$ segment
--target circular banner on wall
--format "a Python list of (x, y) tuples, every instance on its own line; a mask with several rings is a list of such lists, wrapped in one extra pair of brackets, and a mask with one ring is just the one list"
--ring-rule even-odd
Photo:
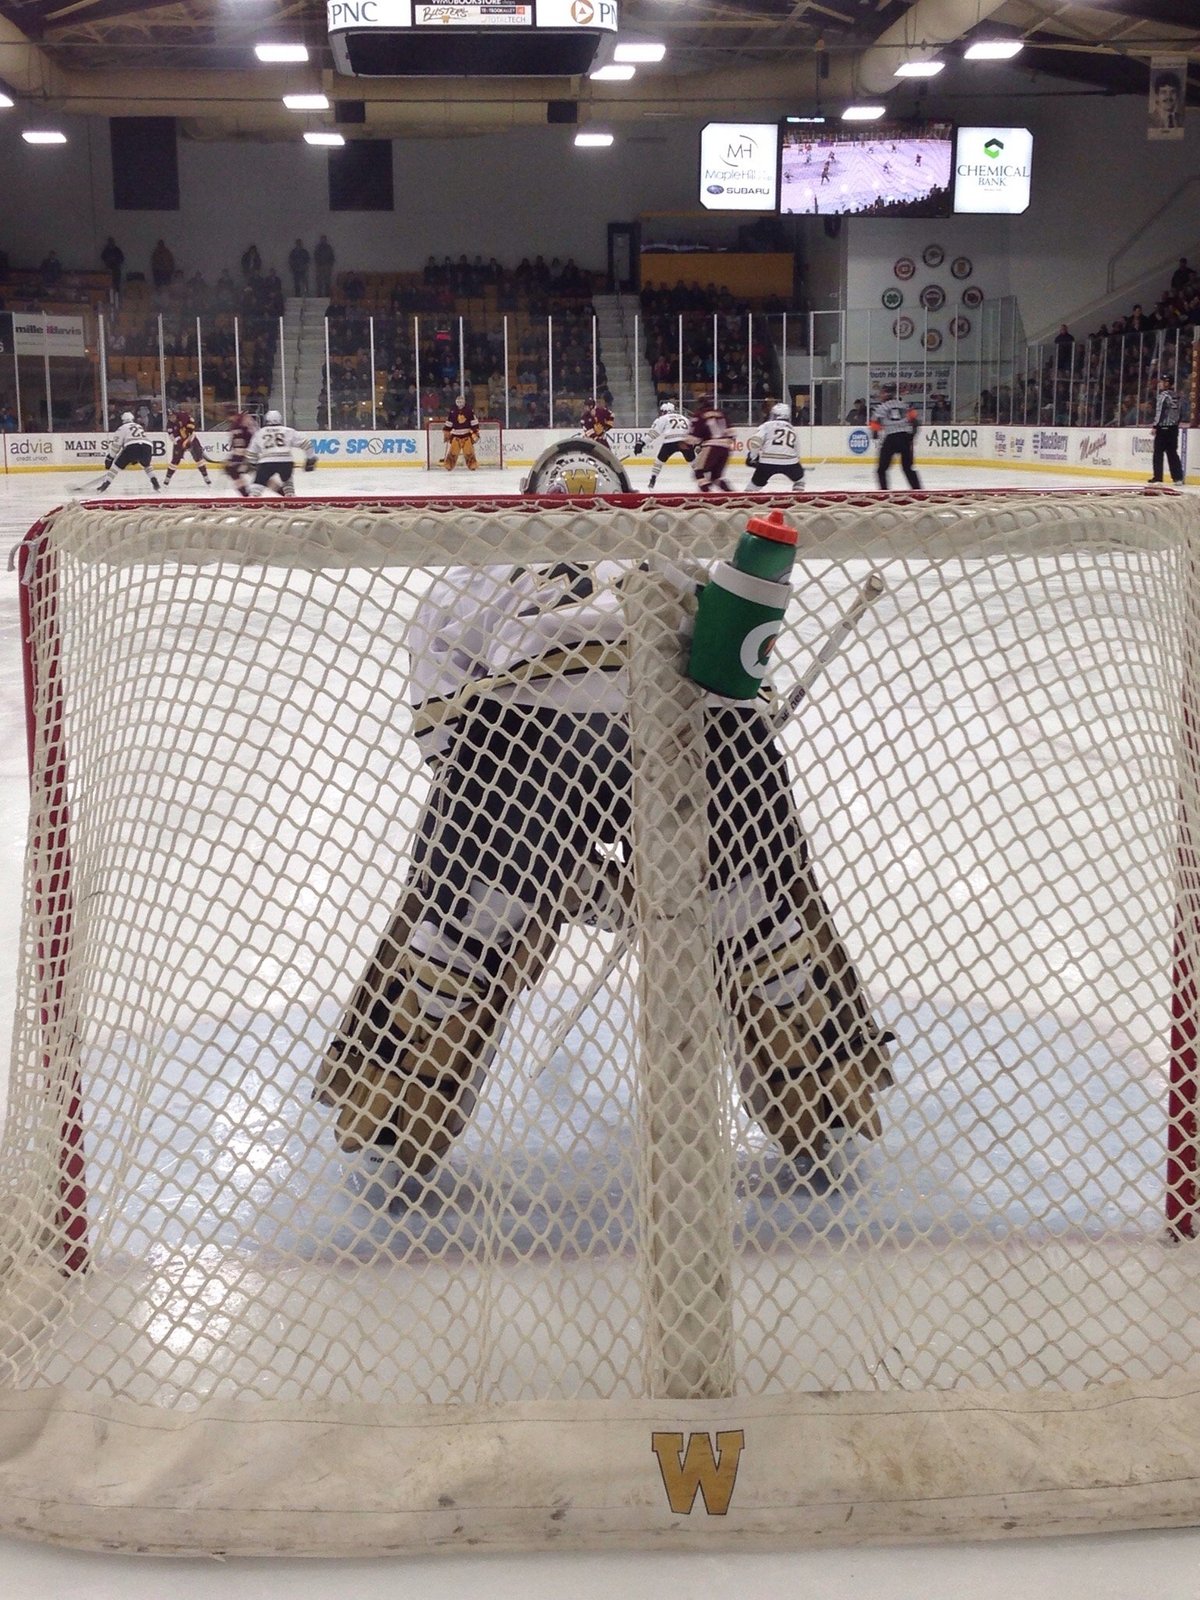
[(891, 287), (884, 291), (881, 297), (882, 303), (885, 308), (894, 311), (899, 309), (904, 304), (904, 294), (899, 288)]
[(946, 303), (946, 293), (939, 284), (928, 284), (921, 290), (919, 298), (921, 306), (928, 311), (935, 312), (941, 309)]
[(983, 303), (984, 297), (983, 289), (976, 285), (971, 285), (962, 291), (961, 300), (964, 305), (971, 308), (977, 308)]
[(916, 265), (912, 258), (902, 257), (896, 260), (893, 268), (894, 276), (903, 281), (909, 280), (915, 275)]
[(941, 265), (945, 258), (945, 252), (939, 244), (931, 244), (926, 246), (922, 254), (922, 260), (925, 265), (931, 268), (935, 268)]
[(953, 318), (949, 325), (949, 330), (954, 339), (963, 339), (970, 335), (972, 325), (970, 319), (962, 314)]
[(906, 315), (895, 319), (892, 325), (892, 330), (895, 337), (901, 340), (909, 339), (915, 331), (915, 324), (911, 318)]
[(971, 259), (965, 256), (958, 256), (952, 262), (950, 268), (952, 276), (960, 280), (968, 278), (973, 274), (973, 264)]
[(922, 343), (925, 350), (932, 352), (941, 348), (943, 337), (940, 331), (936, 329), (928, 329), (923, 336)]

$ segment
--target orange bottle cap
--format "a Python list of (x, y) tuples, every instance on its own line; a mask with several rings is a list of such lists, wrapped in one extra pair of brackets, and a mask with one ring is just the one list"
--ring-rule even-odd
[(777, 509), (764, 516), (754, 516), (748, 520), (747, 531), (761, 537), (785, 544), (795, 545), (797, 541), (797, 531), (787, 522), (783, 512)]

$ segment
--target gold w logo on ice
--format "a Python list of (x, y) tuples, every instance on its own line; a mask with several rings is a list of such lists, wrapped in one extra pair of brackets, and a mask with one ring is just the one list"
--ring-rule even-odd
[(651, 1448), (657, 1458), (671, 1511), (679, 1515), (691, 1514), (698, 1491), (709, 1515), (724, 1516), (728, 1511), (736, 1481), (740, 1458), (745, 1442), (743, 1430), (717, 1432), (715, 1454), (709, 1433), (694, 1433), (688, 1436), (685, 1453), (683, 1433), (658, 1432), (652, 1433)]

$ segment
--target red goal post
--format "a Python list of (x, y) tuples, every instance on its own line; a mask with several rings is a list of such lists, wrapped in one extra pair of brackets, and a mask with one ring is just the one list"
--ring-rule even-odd
[[(479, 422), (479, 438), (475, 443), (476, 458), (481, 470), (496, 470), (504, 467), (504, 426), (498, 420), (484, 419)], [(445, 422), (441, 419), (426, 423), (426, 466), (430, 470), (443, 468), (446, 456)], [(455, 469), (462, 470), (462, 463), (458, 462)]]
[[(16, 1028), (0, 1186), (0, 1531), (100, 1548), (354, 1555), (462, 1545), (713, 1548), (1191, 1524), (1200, 1500), (1200, 1248), (1194, 1243), (1200, 875), (1198, 506), (1171, 492), (951, 493), (785, 497), (440, 498), (72, 504), (32, 528), (19, 553), (32, 776)], [(409, 693), (421, 605), (469, 583), (503, 564), (580, 568), (623, 619), (634, 786), (632, 926), (578, 913), (513, 1018), (470, 1128), (426, 1187), (336, 1148), (313, 1068), (405, 887), (432, 780), (413, 740)], [(764, 505), (795, 519), (801, 542), (787, 618), (772, 655), (777, 734), (811, 863), (876, 1013), (897, 1037), (879, 1139), (839, 1141), (815, 1166), (787, 1162), (747, 1112), (722, 1005), (734, 978), (714, 936), (702, 706), (680, 670), (690, 560), (721, 560)], [(791, 716), (790, 700), (872, 575), (886, 587)]]

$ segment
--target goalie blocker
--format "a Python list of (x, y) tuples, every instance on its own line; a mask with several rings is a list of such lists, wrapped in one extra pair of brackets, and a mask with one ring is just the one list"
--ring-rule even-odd
[[(568, 926), (577, 921), (619, 926), (633, 893), (628, 874), (633, 783), (628, 725), (621, 568), (453, 569), (434, 584), (415, 617), (412, 644), (415, 731), (433, 774), (406, 892), (346, 1010), (318, 1071), (317, 1097), (336, 1112), (337, 1136), (344, 1149), (389, 1152), (409, 1174), (429, 1174), (467, 1125), (515, 999), (539, 979)], [(877, 1092), (890, 1084), (889, 1037), (878, 1027), (813, 873), (767, 701), (735, 706), (713, 697), (704, 718), (709, 914), (738, 1092), (745, 1110), (789, 1158), (820, 1160), (836, 1133), (879, 1136)]]

